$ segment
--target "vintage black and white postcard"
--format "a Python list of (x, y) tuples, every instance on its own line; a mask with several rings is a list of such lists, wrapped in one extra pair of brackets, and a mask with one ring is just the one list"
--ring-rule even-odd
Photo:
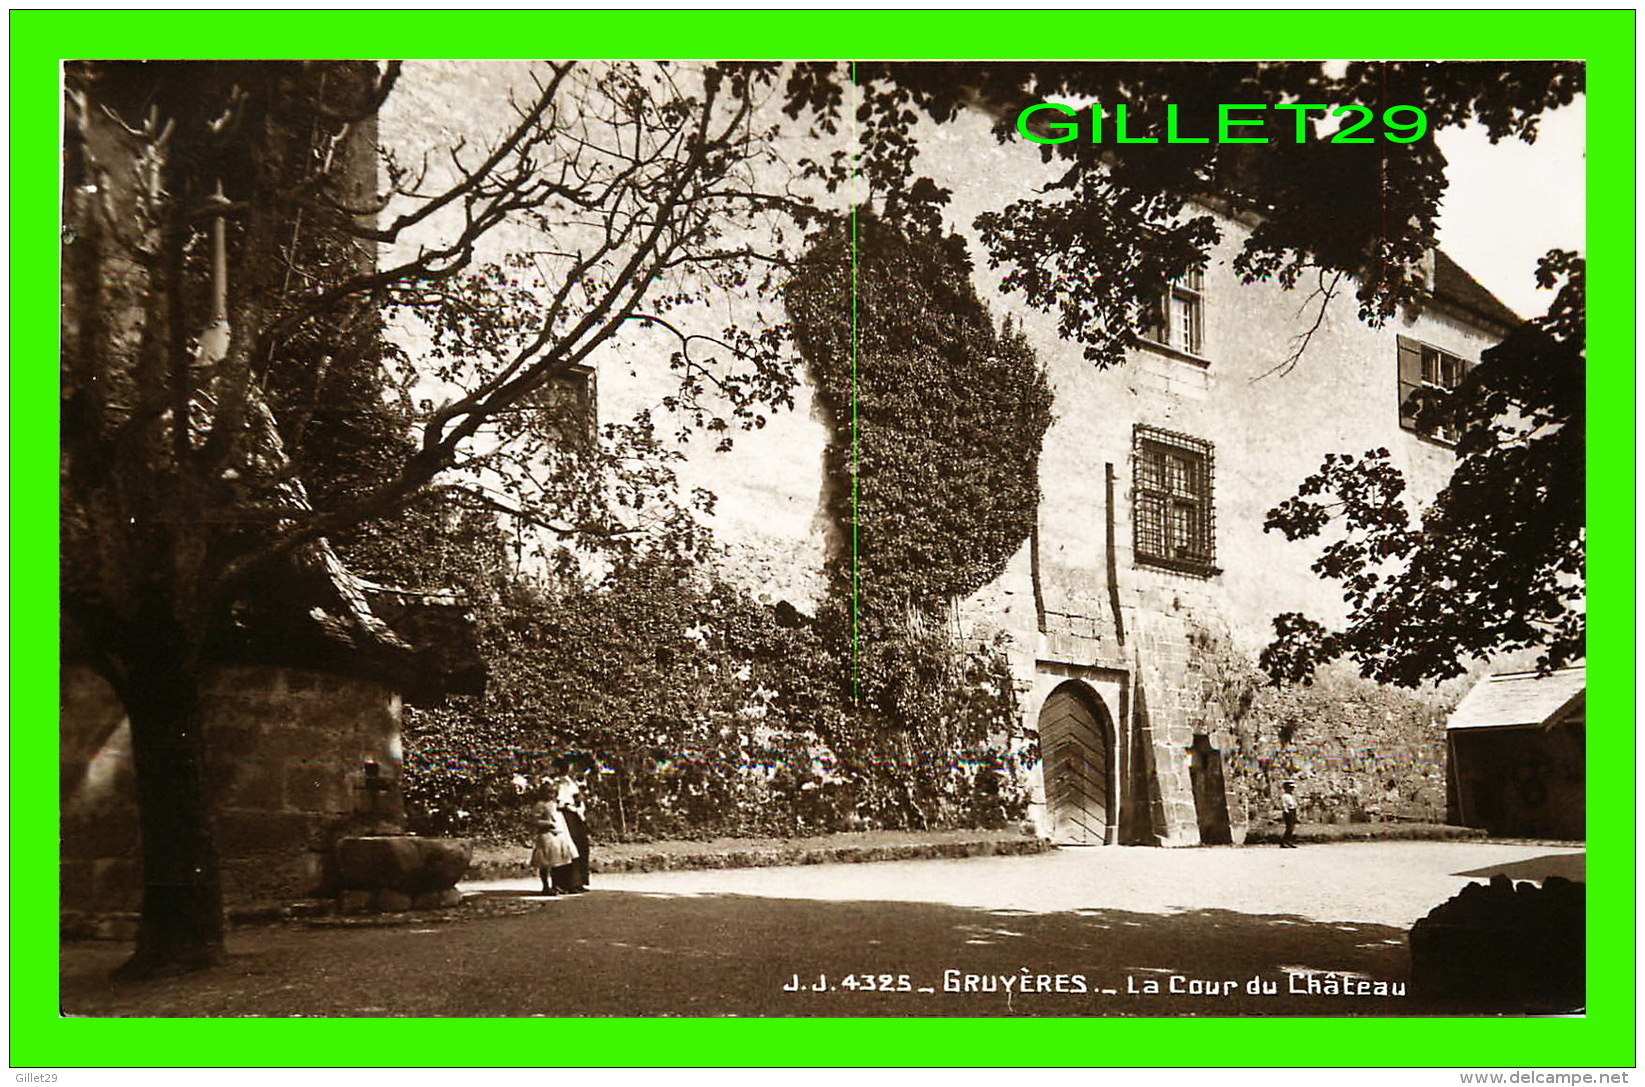
[(66, 1017), (1430, 1018), (1588, 1012), (1586, 60), (74, 60), (61, 62), (59, 990)]

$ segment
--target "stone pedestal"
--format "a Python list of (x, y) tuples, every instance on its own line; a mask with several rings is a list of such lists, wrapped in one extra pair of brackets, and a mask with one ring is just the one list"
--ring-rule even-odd
[(340, 903), (345, 910), (368, 908), (389, 913), (415, 908), (444, 908), (460, 904), (461, 897), (454, 887), (466, 871), (472, 855), (472, 843), (466, 840), (416, 837), (402, 834), (341, 838), (334, 847)]

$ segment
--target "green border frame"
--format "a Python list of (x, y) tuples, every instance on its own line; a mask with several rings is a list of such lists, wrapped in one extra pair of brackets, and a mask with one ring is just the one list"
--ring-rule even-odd
[[(1315, 57), (1578, 58), (1588, 61), (1588, 203), (1590, 284), (1590, 510), (1591, 711), (1605, 757), (1589, 760), (1589, 1010), (1581, 1019), (1182, 1020), (937, 1020), (588, 1020), (578, 1050), (636, 1065), (1057, 1066), (1103, 1062), (1146, 1067), (1163, 1060), (1210, 1066), (1618, 1067), (1635, 1065), (1635, 734), (1619, 726), (1634, 719), (1634, 289), (1635, 11), (1204, 11), (1171, 13), (1172, 34), (1160, 35), (1161, 15), (1147, 12), (623, 12), (151, 12), (10, 12), (12, 293), (11, 446), (11, 1066), (282, 1066), (296, 1055), (308, 1064), (345, 1067), (410, 1061), (428, 1053), (426, 1026), (419, 1020), (78, 1020), (58, 1015), (56, 884), (56, 674), (56, 396), (49, 358), (56, 354), (57, 246), (58, 60), (94, 56), (312, 56), (320, 46), (337, 56), (493, 57), (505, 42), (537, 42), (556, 55), (965, 58), (1020, 56), (1186, 59)], [(462, 1059), (506, 1066), (519, 1052), (519, 1026), (510, 1020), (470, 1020), (463, 1025)]]

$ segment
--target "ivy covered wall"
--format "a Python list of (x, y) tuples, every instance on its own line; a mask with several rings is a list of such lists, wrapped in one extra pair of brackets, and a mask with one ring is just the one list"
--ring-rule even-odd
[(1022, 818), (1028, 801), (1024, 769), (1036, 755), (1021, 733), (1021, 711), (1002, 643), (962, 644), (949, 618), (953, 602), (995, 578), (1029, 535), (1038, 499), (1038, 452), (1050, 415), (1050, 391), (1026, 340), (1009, 328), (999, 331), (973, 291), (964, 244), (935, 234), (912, 237), (864, 212), (824, 224), (784, 294), (791, 325), (826, 423), (824, 513), (835, 529), (825, 597), (811, 616), (784, 601), (761, 600), (712, 564), (660, 553), (624, 555), (597, 584), (584, 583), (570, 566), (537, 583), (492, 581), (480, 619), (492, 679), (486, 695), (408, 711), (406, 772), (413, 827), (425, 832), (510, 837), (523, 832), (524, 789), (565, 766), (586, 773), (594, 832), (607, 838), (820, 832), (866, 826), (915, 827), (998, 826)]

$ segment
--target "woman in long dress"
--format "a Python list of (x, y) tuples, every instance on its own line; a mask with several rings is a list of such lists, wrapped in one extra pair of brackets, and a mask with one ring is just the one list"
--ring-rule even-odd
[(568, 870), (575, 861), (578, 854), (558, 804), (558, 786), (552, 782), (545, 782), (539, 790), (537, 802), (533, 805), (532, 814), (536, 835), (530, 863), (540, 874), (543, 894), (552, 896), (559, 893), (555, 881), (556, 869)]
[(582, 893), (588, 890), (589, 877), (590, 841), (586, 820), (581, 787), (575, 778), (568, 776), (561, 779), (558, 795), (559, 810), (574, 845), (577, 855), (573, 863), (567, 885), (557, 885), (560, 890)]

